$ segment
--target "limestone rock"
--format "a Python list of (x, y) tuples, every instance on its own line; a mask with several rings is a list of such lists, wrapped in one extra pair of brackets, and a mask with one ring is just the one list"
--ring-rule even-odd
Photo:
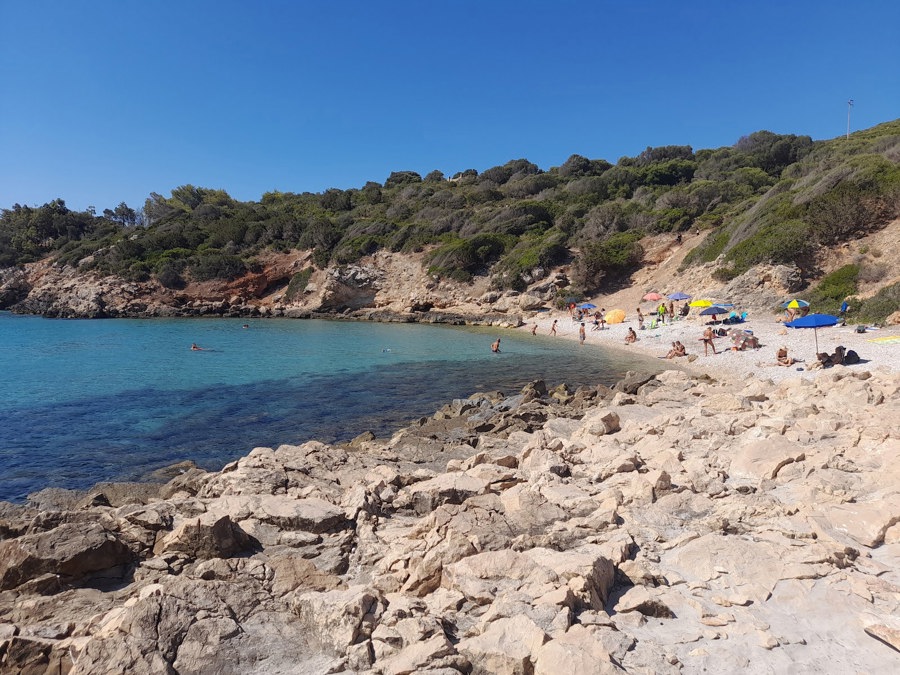
[(774, 436), (762, 440), (750, 442), (737, 448), (729, 468), (730, 477), (736, 479), (748, 479), (757, 481), (763, 479), (775, 479), (782, 468), (791, 463), (804, 460), (806, 455), (804, 449), (783, 436)]
[(593, 631), (582, 625), (573, 625), (566, 633), (546, 643), (537, 650), (534, 668), (534, 675), (557, 675), (564, 663), (565, 672), (570, 675), (609, 675), (624, 672), (611, 662), (610, 656), (602, 642), (596, 637)]
[(202, 559), (228, 557), (250, 549), (256, 544), (228, 515), (204, 514), (199, 517), (183, 522), (170, 533), (158, 541), (153, 553), (180, 552), (192, 559)]
[(532, 657), (547, 640), (547, 635), (529, 617), (520, 616), (500, 619), (490, 624), (481, 635), (463, 640), (457, 646), (458, 651), (468, 656), (473, 665), (472, 675), (527, 675), (533, 672), (533, 662)]
[(417, 483), (403, 490), (395, 501), (396, 506), (401, 507), (409, 505), (419, 514), (429, 513), (442, 504), (460, 504), (469, 497), (479, 494), (486, 488), (486, 482), (478, 478), (464, 474), (442, 474), (432, 479)]
[(76, 580), (88, 574), (127, 564), (132, 561), (132, 554), (129, 548), (112, 534), (96, 524), (84, 527), (68, 524), (64, 524), (51, 530), (22, 536), (16, 539), (0, 541), (0, 590), (13, 588), (47, 573), (55, 574), (67, 580)]
[(296, 596), (292, 603), (292, 609), (310, 635), (314, 637), (318, 643), (338, 656), (344, 655), (348, 648), (369, 638), (385, 607), (385, 602), (381, 593), (376, 590), (357, 585), (343, 590), (332, 590), (321, 593), (307, 592)]

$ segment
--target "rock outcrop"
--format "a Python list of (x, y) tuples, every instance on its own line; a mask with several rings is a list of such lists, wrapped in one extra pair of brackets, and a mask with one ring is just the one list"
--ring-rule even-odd
[(386, 441), (363, 436), (342, 448), (317, 443), (257, 449), (217, 473), (191, 470), (156, 492), (134, 490), (131, 501), (96, 496), (42, 495), (31, 504), (0, 507), (0, 668), (1, 672), (138, 673), (364, 673), (368, 675), (510, 673), (893, 672), (900, 647), (900, 432), (899, 376), (834, 367), (813, 381), (748, 382), (743, 388), (670, 370), (654, 377), (634, 374), (614, 388), (570, 392), (534, 383), (510, 398), (493, 392), (453, 402)]

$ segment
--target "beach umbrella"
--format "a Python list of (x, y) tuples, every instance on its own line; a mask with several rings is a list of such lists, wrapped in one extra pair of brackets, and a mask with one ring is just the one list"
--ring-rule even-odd
[(793, 328), (814, 328), (816, 354), (818, 354), (817, 333), (817, 327), (823, 327), (834, 326), (841, 320), (837, 317), (832, 315), (813, 313), (784, 324), (785, 326)]
[(650, 292), (643, 296), (643, 301), (656, 301), (664, 299), (661, 294), (654, 292)]
[(712, 304), (715, 306), (729, 308), (733, 308), (734, 304), (729, 302), (723, 301), (717, 301)]
[(595, 309), (597, 305), (590, 303), (583, 303), (579, 305), (578, 306), (579, 309)]
[(689, 303), (689, 307), (703, 307), (703, 308), (712, 306), (714, 304), (711, 300), (701, 299), (699, 300), (695, 300)]
[(719, 305), (713, 305), (700, 312), (700, 316), (721, 315), (728, 314), (729, 309), (723, 306)]
[(692, 296), (685, 293), (679, 291), (679, 292), (674, 293), (667, 296), (669, 299), (674, 301), (687, 300), (691, 299)]
[(804, 308), (809, 307), (809, 302), (799, 299), (793, 299), (782, 303), (782, 308), (800, 309)]
[(615, 324), (623, 322), (625, 318), (625, 314), (624, 310), (618, 309), (614, 309), (607, 313), (605, 317), (605, 321), (610, 324)]

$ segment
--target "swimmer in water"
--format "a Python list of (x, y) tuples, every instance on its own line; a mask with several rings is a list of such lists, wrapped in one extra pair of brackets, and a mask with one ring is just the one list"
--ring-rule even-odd
[(491, 345), (491, 349), (493, 353), (500, 353), (500, 345), (501, 339), (499, 338)]
[(196, 343), (192, 343), (191, 347), (191, 351), (203, 351), (204, 349), (205, 348), (199, 347)]

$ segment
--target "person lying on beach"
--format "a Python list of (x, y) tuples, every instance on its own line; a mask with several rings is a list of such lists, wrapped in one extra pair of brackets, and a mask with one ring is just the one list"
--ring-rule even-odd
[(776, 355), (776, 364), (780, 366), (790, 366), (797, 362), (796, 360), (788, 356), (788, 350), (786, 346), (782, 346), (777, 350)]
[(625, 343), (630, 344), (636, 342), (638, 339), (637, 335), (632, 327), (628, 327), (628, 332), (625, 338)]

